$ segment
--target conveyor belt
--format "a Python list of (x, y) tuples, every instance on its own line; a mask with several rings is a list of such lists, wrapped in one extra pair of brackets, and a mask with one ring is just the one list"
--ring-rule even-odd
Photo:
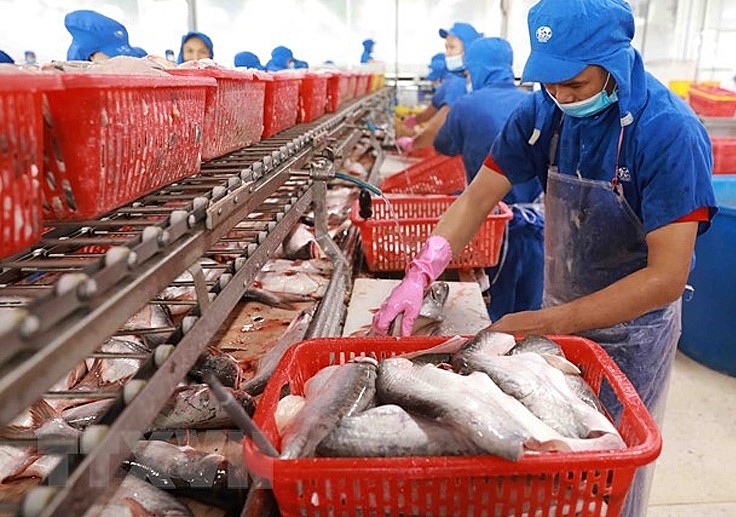
[[(314, 200), (316, 233), (327, 233), (324, 210), (325, 177), (320, 169), (328, 159), (340, 159), (366, 131), (357, 123), (388, 103), (386, 89), (352, 103), (340, 112), (291, 129), (255, 145), (202, 165), (200, 174), (156, 191), (97, 220), (57, 223), (32, 250), (0, 262), (0, 341), (0, 426), (5, 425), (40, 398), (79, 397), (79, 393), (47, 390), (85, 357), (133, 357), (129, 354), (107, 354), (94, 351), (109, 337), (116, 334), (156, 335), (166, 341), (150, 354), (132, 354), (146, 362), (121, 391), (84, 392), (84, 398), (114, 398), (114, 403), (98, 424), (87, 429), (76, 443), (43, 444), (56, 450), (71, 451), (69, 462), (58, 467), (70, 470), (65, 486), (34, 489), (44, 502), (36, 515), (82, 515), (106, 486), (116, 484), (115, 469), (130, 453), (127, 443), (145, 431), (252, 282), (256, 274)], [(319, 310), (309, 336), (337, 334), (344, 314), (344, 294), (350, 287), (350, 261), (336, 248), (327, 250), (336, 267), (322, 306), (341, 307), (340, 311)], [(122, 325), (148, 303), (165, 306), (186, 305), (191, 307), (179, 326), (120, 331)], [(223, 270), (215, 282), (206, 282), (199, 259), (216, 254), (232, 254), (230, 262), (216, 266)], [(198, 300), (179, 302), (156, 298), (167, 286), (194, 285)], [(187, 269), (192, 273), (193, 282), (174, 281)], [(354, 250), (355, 235), (347, 236), (343, 241)], [(237, 238), (227, 237), (233, 229), (239, 230)]]

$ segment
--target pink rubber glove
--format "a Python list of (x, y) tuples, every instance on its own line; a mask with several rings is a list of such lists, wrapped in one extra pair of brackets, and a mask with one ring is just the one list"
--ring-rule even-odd
[(416, 115), (410, 115), (403, 120), (404, 125), (408, 130), (413, 131), (416, 126), (417, 123), (417, 119)]
[(374, 316), (372, 324), (373, 332), (377, 335), (386, 335), (391, 324), (399, 314), (403, 314), (401, 329), (402, 336), (410, 335), (421, 308), (425, 289), (442, 274), (452, 258), (452, 252), (449, 242), (441, 236), (431, 236), (414, 259), (407, 266), (405, 276), (399, 285), (395, 287), (380, 309)]
[(406, 136), (405, 137), (401, 137), (396, 140), (396, 143), (400, 150), (405, 153), (409, 153), (412, 152), (414, 145), (414, 138)]

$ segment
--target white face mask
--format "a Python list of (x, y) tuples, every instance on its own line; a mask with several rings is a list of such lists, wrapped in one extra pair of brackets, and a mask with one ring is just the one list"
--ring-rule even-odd
[(457, 54), (459, 55), (446, 56), (446, 66), (449, 71), (457, 71), (463, 69), (463, 54)]
[(471, 82), (466, 82), (466, 92), (468, 93), (472, 93), (473, 91), (473, 87)]

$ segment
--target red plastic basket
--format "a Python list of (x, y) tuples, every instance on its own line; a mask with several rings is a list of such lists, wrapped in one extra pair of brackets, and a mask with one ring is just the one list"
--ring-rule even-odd
[(209, 160), (253, 144), (259, 142), (263, 129), (265, 86), (264, 81), (258, 81), (252, 73), (213, 69), (170, 69), (169, 73), (180, 76), (211, 77), (217, 81), (217, 89), (208, 92), (205, 109), (202, 156), (202, 160)]
[[(351, 211), (351, 220), (360, 230), (363, 250), (367, 267), (372, 271), (402, 271), (410, 259), (417, 254), (446, 210), (457, 198), (453, 196), (418, 196), (398, 195), (389, 195), (391, 207), (382, 199), (372, 201), (373, 217), (367, 220), (360, 218), (358, 201), (356, 200)], [(486, 267), (497, 265), (506, 224), (514, 216), (506, 204), (500, 203), (498, 207), (488, 216), (471, 242), (449, 264), (449, 269), (460, 269)]]
[(328, 81), (328, 89), (326, 111), (329, 113), (334, 113), (346, 102), (348, 94), (349, 76), (343, 72), (337, 72), (332, 75)]
[(2, 205), (0, 213), (0, 258), (12, 255), (37, 241), (41, 234), (42, 207), (40, 186), (43, 175), (43, 122), (40, 92), (58, 88), (60, 83), (57, 76), (19, 74), (2, 74), (0, 81), (0, 198)]
[(357, 93), (358, 78), (358, 74), (354, 72), (348, 72), (348, 81), (346, 93), (346, 100), (350, 100), (355, 98)]
[(736, 174), (736, 137), (711, 137), (714, 161), (713, 170), (713, 174)]
[(711, 117), (732, 117), (736, 116), (736, 91), (721, 88), (713, 86), (708, 86), (700, 84), (695, 84), (690, 87), (689, 94), (689, 102), (693, 110), (700, 115)]
[(299, 122), (304, 123), (310, 122), (323, 115), (324, 115), (327, 103), (327, 99), (328, 83), (330, 76), (326, 74), (320, 74), (308, 73), (303, 77), (300, 88), (299, 103)]
[(267, 138), (296, 125), (297, 119), (301, 77), (290, 74), (271, 74), (273, 80), (266, 82), (264, 109), (264, 123), (263, 138)]
[[(615, 517), (619, 515), (637, 468), (655, 460), (661, 451), (661, 437), (654, 422), (628, 380), (602, 348), (585, 338), (551, 336), (563, 349), (568, 359), (580, 367), (587, 381), (597, 393), (604, 379), (612, 388), (623, 408), (618, 428), (627, 446), (623, 450), (528, 455), (515, 462), (492, 456), (460, 457), (360, 458), (312, 458), (285, 460), (270, 458), (257, 451), (248, 439), (244, 445), (245, 464), (254, 475), (270, 480), (281, 512), (283, 516), (368, 515), (457, 515), (468, 516), (575, 515)], [(341, 364), (356, 356), (373, 354), (380, 359), (437, 345), (446, 338), (368, 338), (316, 339), (298, 344), (285, 354), (268, 384), (254, 415), (255, 422), (278, 448), (280, 443), (274, 416), (282, 388), (288, 386), (291, 394), (302, 394), (304, 383), (321, 368), (333, 364)]]
[(370, 78), (368, 74), (363, 72), (359, 72), (355, 74), (356, 76), (356, 90), (355, 97), (361, 97), (369, 93), (370, 82)]
[(75, 219), (94, 218), (156, 189), (197, 172), (200, 164), (206, 92), (216, 86), (215, 80), (210, 78), (76, 74), (61, 76), (64, 89), (48, 93), (48, 110), (45, 114), (45, 153), (46, 179), (43, 183), (44, 217), (48, 219)]
[(466, 185), (466, 175), (461, 156), (452, 157), (438, 155), (419, 162), (388, 178), (381, 183), (380, 188), (383, 193), (423, 194), (455, 194), (465, 189)]

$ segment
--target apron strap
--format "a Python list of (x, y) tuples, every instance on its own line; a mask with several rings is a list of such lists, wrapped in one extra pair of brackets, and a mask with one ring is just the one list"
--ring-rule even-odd
[(616, 191), (620, 187), (619, 178), (619, 163), (622, 145), (624, 133), (624, 127), (622, 126), (620, 130), (617, 147), (616, 159), (615, 164), (613, 177), (611, 181), (612, 186)]
[(559, 123), (555, 129), (550, 144), (548, 160), (551, 167), (555, 164), (555, 160), (561, 129), (565, 116), (563, 111)]

